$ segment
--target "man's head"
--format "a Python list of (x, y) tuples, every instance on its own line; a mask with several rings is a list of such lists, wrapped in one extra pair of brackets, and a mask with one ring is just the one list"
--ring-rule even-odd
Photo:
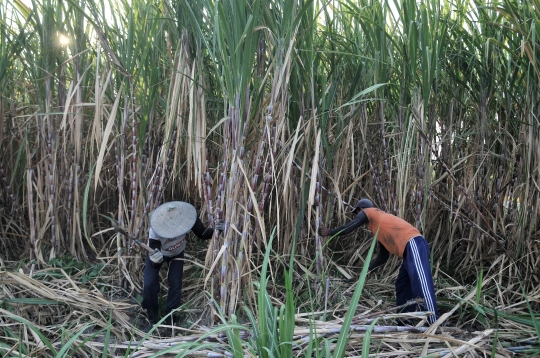
[(366, 198), (363, 198), (358, 201), (354, 210), (353, 211), (355, 214), (362, 210), (366, 208), (373, 208), (374, 206), (372, 201)]

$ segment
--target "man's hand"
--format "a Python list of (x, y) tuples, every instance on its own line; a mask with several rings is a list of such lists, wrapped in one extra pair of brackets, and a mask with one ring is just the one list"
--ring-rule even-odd
[(163, 256), (162, 252), (158, 249), (154, 249), (156, 250), (151, 254), (149, 254), (149, 257), (152, 262), (158, 264), (162, 262), (163, 260)]
[(318, 230), (318, 233), (319, 235), (324, 237), (325, 236), (329, 236), (331, 230), (323, 226), (320, 226)]
[(215, 221), (214, 229), (220, 231), (224, 231), (225, 227), (225, 223), (224, 220), (220, 220), (216, 222)]

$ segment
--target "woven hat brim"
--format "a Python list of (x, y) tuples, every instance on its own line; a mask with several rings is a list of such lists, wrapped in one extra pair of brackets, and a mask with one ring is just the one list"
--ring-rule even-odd
[(189, 203), (178, 201), (172, 201), (161, 205), (152, 212), (150, 219), (150, 225), (157, 235), (162, 238), (175, 238), (184, 234), (191, 230), (196, 221), (197, 216), (195, 207)]

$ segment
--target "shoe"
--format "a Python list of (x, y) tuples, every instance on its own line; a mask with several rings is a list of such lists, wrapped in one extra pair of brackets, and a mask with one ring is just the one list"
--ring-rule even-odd
[(174, 314), (170, 314), (170, 310), (165, 314), (165, 318), (162, 323), (162, 324), (170, 327), (163, 328), (163, 331), (160, 330), (160, 334), (161, 334), (165, 337), (174, 337), (179, 332), (173, 327), (178, 325), (178, 321), (175, 320)]
[(158, 320), (158, 310), (157, 308), (155, 309), (147, 309), (148, 323), (148, 324), (143, 327), (142, 331), (146, 333), (147, 333), (157, 324)]
[(145, 325), (142, 329), (142, 330), (144, 333), (148, 333), (155, 325), (155, 324), (149, 322), (149, 323)]
[(409, 319), (399, 318), (396, 321), (396, 325), (399, 326), (413, 326), (413, 322)]
[(171, 314), (171, 311), (166, 311), (164, 316), (166, 316), (162, 323), (163, 325), (172, 326), (174, 325), (174, 320), (173, 318), (174, 314)]

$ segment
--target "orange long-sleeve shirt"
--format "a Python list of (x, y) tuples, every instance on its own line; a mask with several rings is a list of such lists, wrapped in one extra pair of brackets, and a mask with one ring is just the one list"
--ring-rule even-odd
[[(413, 238), (422, 234), (416, 228), (404, 220), (400, 218), (376, 208), (366, 208), (357, 215), (352, 221), (345, 225), (331, 230), (330, 235), (345, 235), (350, 233), (362, 225), (367, 224), (369, 230), (375, 235), (377, 235), (377, 239), (382, 246), (390, 253), (402, 258), (407, 243)], [(386, 261), (387, 257), (384, 258), (379, 261)], [(383, 252), (378, 255), (388, 255)]]
[(364, 211), (368, 218), (368, 228), (372, 233), (377, 235), (377, 240), (382, 243), (389, 252), (402, 258), (405, 248), (405, 247), (409, 240), (421, 234), (416, 228), (404, 220), (398, 217), (375, 208), (366, 208)]

